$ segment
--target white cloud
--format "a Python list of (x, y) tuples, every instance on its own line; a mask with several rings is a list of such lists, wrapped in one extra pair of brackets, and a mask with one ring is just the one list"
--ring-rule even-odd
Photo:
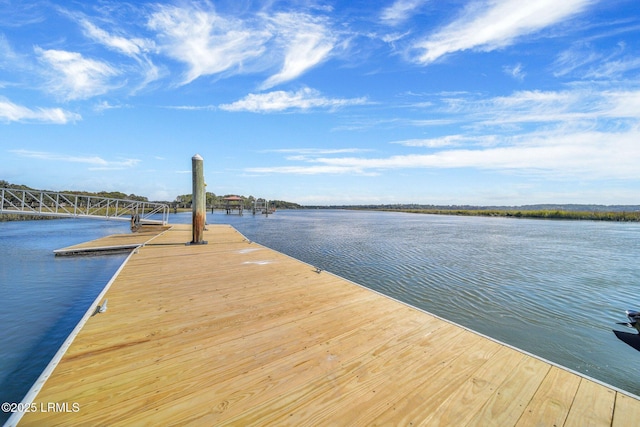
[(558, 55), (553, 65), (555, 69), (554, 76), (559, 77), (571, 74), (577, 74), (581, 79), (611, 80), (618, 80), (623, 78), (630, 72), (632, 73), (631, 78), (635, 79), (635, 74), (640, 68), (640, 60), (634, 55), (625, 55), (626, 48), (626, 44), (623, 42), (618, 43), (617, 47), (610, 52), (598, 51), (590, 44), (581, 42), (578, 45), (563, 51)]
[(328, 20), (319, 15), (303, 13), (259, 13), (245, 19), (218, 14), (212, 5), (183, 7), (160, 5), (148, 20), (148, 27), (158, 33), (158, 50), (188, 67), (181, 84), (188, 84), (202, 76), (213, 75), (227, 75), (278, 70), (263, 82), (260, 89), (267, 89), (296, 78), (329, 58), (339, 37), (331, 31)]
[(322, 19), (312, 17), (308, 15), (296, 13), (280, 13), (275, 15), (270, 19), (278, 36), (277, 43), (284, 52), (283, 64), (280, 71), (266, 80), (261, 87), (267, 89), (287, 81), (293, 80), (311, 68), (326, 60), (333, 49), (337, 39), (330, 32)]
[(348, 157), (309, 159), (305, 165), (253, 168), (247, 170), (252, 172), (290, 174), (342, 174), (375, 175), (384, 170), (422, 168), (440, 169), (445, 168), (474, 168), (514, 172), (525, 175), (561, 178), (572, 177), (584, 180), (611, 179), (640, 179), (640, 171), (636, 168), (640, 161), (640, 147), (635, 141), (640, 140), (640, 131), (636, 130), (618, 134), (599, 132), (545, 132), (520, 135), (516, 138), (503, 138), (503, 144), (497, 147), (474, 149), (463, 148), (442, 150), (432, 154), (412, 154), (378, 158)]
[(66, 100), (84, 99), (103, 94), (111, 89), (110, 78), (120, 73), (104, 62), (85, 58), (79, 53), (60, 50), (46, 50), (35, 46), (34, 50), (41, 60), (48, 68), (46, 72), (50, 79), (48, 89), (50, 91)]
[(13, 50), (6, 38), (3, 34), (0, 34), (0, 67), (8, 67), (17, 60), (18, 60), (18, 56)]
[(411, 17), (413, 12), (425, 3), (427, 0), (396, 0), (392, 5), (382, 10), (380, 18), (383, 23), (393, 26), (397, 25), (405, 21)]
[(159, 5), (157, 11), (149, 18), (148, 27), (158, 32), (160, 51), (174, 59), (187, 64), (188, 69), (181, 84), (187, 84), (201, 76), (215, 74), (233, 69), (237, 72), (242, 70), (244, 62), (258, 57), (265, 53), (265, 43), (272, 37), (267, 31), (248, 27), (242, 20), (220, 16), (213, 10), (204, 10), (196, 7), (186, 8), (164, 5)]
[(580, 68), (588, 64), (595, 62), (601, 58), (601, 54), (582, 48), (573, 48), (559, 53), (554, 64), (555, 71), (554, 76), (559, 77), (567, 75)]
[(112, 50), (132, 58), (136, 61), (138, 69), (142, 77), (142, 82), (136, 90), (143, 88), (151, 82), (160, 78), (161, 74), (160, 70), (151, 60), (148, 55), (148, 52), (155, 50), (155, 42), (152, 40), (134, 37), (130, 38), (112, 34), (98, 27), (85, 18), (81, 18), (79, 22), (84, 31), (86, 36), (94, 40)]
[(408, 31), (401, 33), (392, 33), (386, 34), (381, 36), (381, 40), (391, 45), (395, 45), (395, 41), (396, 42), (402, 39), (410, 34), (410, 33), (411, 32)]
[[(430, 138), (401, 140), (391, 142), (406, 147), (412, 153), (383, 157), (369, 157), (359, 151), (346, 156), (307, 155), (289, 156), (284, 159), (290, 165), (258, 168), (251, 168), (252, 172), (287, 174), (350, 174), (361, 175), (380, 174), (387, 170), (412, 169), (416, 168), (437, 169), (467, 168), (491, 170), (537, 177), (557, 179), (571, 178), (583, 181), (607, 179), (640, 180), (640, 143), (640, 90), (633, 88), (601, 90), (578, 88), (562, 91), (518, 91), (509, 96), (476, 101), (472, 95), (452, 103), (459, 121), (468, 132)], [(451, 113), (445, 103), (445, 113)]]
[(361, 153), (374, 151), (370, 149), (352, 148), (338, 148), (334, 149), (324, 148), (303, 148), (299, 149), (286, 149), (266, 150), (263, 152), (278, 152), (287, 154), (286, 160), (293, 161), (311, 161), (319, 156), (352, 153)]
[(93, 110), (100, 113), (108, 110), (115, 109), (123, 108), (126, 106), (120, 105), (113, 105), (106, 101), (103, 101), (99, 102), (93, 106)]
[(361, 168), (351, 165), (344, 166), (336, 165), (301, 165), (299, 166), (264, 167), (244, 168), (245, 172), (261, 174), (271, 174), (276, 173), (281, 174), (296, 175), (345, 174), (376, 175), (378, 173), (364, 173)]
[(11, 122), (35, 122), (59, 124), (64, 124), (81, 120), (81, 115), (58, 108), (41, 108), (33, 109), (13, 103), (0, 97), (0, 120)]
[(640, 70), (640, 58), (633, 57), (629, 58), (626, 58), (614, 60), (607, 60), (600, 64), (591, 68), (585, 75), (586, 78), (601, 79), (609, 80), (610, 79), (617, 79), (623, 77), (624, 74), (630, 71), (636, 71)]
[(22, 157), (33, 158), (43, 160), (58, 162), (83, 163), (84, 164), (90, 165), (89, 170), (118, 170), (133, 167), (139, 163), (139, 159), (125, 159), (110, 161), (97, 156), (79, 156), (31, 150), (18, 149), (16, 150), (9, 150), (9, 151)]
[(461, 135), (447, 135), (438, 138), (416, 139), (393, 141), (390, 143), (411, 147), (440, 148), (444, 147), (459, 146), (471, 144), (478, 145), (493, 145), (496, 141), (495, 135), (471, 136)]
[(295, 92), (281, 91), (275, 91), (267, 93), (257, 94), (249, 94), (244, 98), (231, 104), (223, 104), (219, 106), (220, 109), (229, 111), (271, 112), (283, 111), (293, 109), (297, 109), (306, 110), (316, 108), (334, 109), (345, 106), (354, 105), (362, 105), (367, 103), (366, 98), (340, 99), (325, 98), (316, 90), (309, 88), (305, 88)]
[(557, 0), (541, 0), (526, 2), (519, 0), (495, 0), (491, 1), (476, 1), (469, 5), (461, 17), (425, 39), (415, 43), (414, 48), (420, 52), (415, 59), (419, 63), (428, 64), (447, 54), (470, 49), (476, 49), (482, 51), (491, 51), (512, 44), (517, 38), (537, 32), (549, 26), (564, 22), (571, 17), (583, 11), (594, 0), (567, 0), (558, 2)]
[(184, 105), (180, 106), (168, 106), (164, 108), (179, 110), (196, 111), (214, 111), (218, 108), (217, 107), (213, 105), (193, 106), (187, 105)]
[(508, 75), (519, 81), (523, 81), (526, 74), (523, 70), (522, 64), (520, 63), (519, 63), (512, 66), (505, 66), (503, 67), (503, 71)]
[(588, 127), (597, 126), (603, 127), (622, 120), (630, 120), (640, 121), (640, 90), (631, 89), (627, 90), (607, 90), (599, 91), (591, 89), (579, 89), (560, 91), (519, 91), (508, 97), (497, 97), (483, 102), (467, 103), (468, 112), (473, 111), (480, 123), (487, 125), (498, 125), (510, 123), (560, 123), (566, 125), (572, 124), (576, 125), (583, 124)]
[(334, 149), (326, 148), (294, 148), (290, 149), (282, 149), (264, 150), (261, 152), (275, 152), (291, 154), (295, 154), (307, 156), (312, 155), (341, 154), (345, 153), (366, 152), (371, 151), (370, 149), (354, 148), (338, 148)]
[(150, 40), (139, 38), (128, 38), (121, 36), (111, 34), (95, 25), (86, 19), (81, 19), (80, 24), (87, 36), (116, 51), (129, 56), (136, 57), (141, 54), (154, 48), (155, 46), (154, 42)]

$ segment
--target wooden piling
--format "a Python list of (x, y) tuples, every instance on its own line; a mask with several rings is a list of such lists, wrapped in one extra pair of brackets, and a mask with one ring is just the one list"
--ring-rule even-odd
[(203, 240), (204, 231), (206, 219), (206, 202), (205, 187), (203, 167), (203, 159), (198, 153), (192, 157), (192, 210), (193, 214), (192, 223), (192, 239), (191, 244), (206, 244), (207, 242)]

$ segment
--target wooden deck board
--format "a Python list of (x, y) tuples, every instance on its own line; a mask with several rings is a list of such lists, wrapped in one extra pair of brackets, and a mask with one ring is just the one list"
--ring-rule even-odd
[(325, 272), (318, 274), (311, 266), (251, 242), (229, 226), (209, 226), (205, 234), (208, 245), (185, 245), (191, 239), (190, 226), (177, 226), (148, 242), (135, 253), (108, 290), (109, 309), (89, 319), (34, 401), (37, 408), (50, 402), (79, 403), (80, 412), (37, 412), (25, 414), (20, 425), (453, 425), (623, 425), (623, 419), (637, 419), (640, 408), (639, 400), (488, 339)]
[(578, 376), (554, 366), (549, 371), (544, 381), (534, 395), (528, 406), (519, 420), (517, 425), (522, 427), (535, 426), (543, 427), (564, 425), (565, 421), (581, 380)]
[(524, 410), (546, 375), (550, 367), (542, 361), (529, 357), (524, 357), (497, 388), (480, 410), (471, 420), (468, 425), (477, 426), (493, 426), (515, 425), (520, 418)]
[(607, 425), (611, 425), (614, 412), (616, 393), (602, 385), (586, 379), (582, 379), (579, 386), (564, 426), (573, 427), (602, 426)]
[(640, 405), (637, 404), (636, 399), (619, 393), (616, 398), (614, 417), (612, 427), (628, 427), (631, 422), (632, 425), (635, 421), (640, 419)]
[(146, 227), (135, 233), (119, 234), (108, 236), (71, 246), (55, 250), (54, 253), (57, 255), (69, 255), (84, 254), (119, 249), (133, 249), (155, 239), (161, 233), (169, 229), (169, 227), (161, 226), (155, 226), (151, 227)]

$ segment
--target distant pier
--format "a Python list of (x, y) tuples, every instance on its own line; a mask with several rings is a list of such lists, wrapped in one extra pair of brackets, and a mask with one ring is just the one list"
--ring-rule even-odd
[[(228, 225), (208, 225), (203, 235), (208, 245), (186, 245), (192, 238), (191, 225), (175, 225), (152, 236), (138, 236), (137, 249), (88, 312), (85, 322), (58, 362), (48, 368), (23, 402), (35, 410), (25, 413), (19, 425), (293, 425), (372, 425), (627, 426), (640, 420), (640, 398), (528, 354), (252, 242)], [(113, 246), (114, 240), (97, 240), (83, 247)], [(108, 310), (95, 314), (95, 307), (108, 297)], [(15, 415), (7, 425), (14, 425), (21, 416)]]

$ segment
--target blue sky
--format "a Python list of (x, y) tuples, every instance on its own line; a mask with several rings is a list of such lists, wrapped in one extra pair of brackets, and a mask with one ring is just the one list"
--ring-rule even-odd
[(0, 179), (46, 190), (120, 191), (166, 201), (191, 191), (191, 157), (198, 152), (204, 159), (207, 190), (219, 194), (236, 194), (320, 205), (384, 203), (511, 205), (542, 203), (640, 204), (640, 3), (636, 0), (541, 0), (526, 2), (520, 0), (258, 1), (233, 0), (157, 2), (0, 0)]

